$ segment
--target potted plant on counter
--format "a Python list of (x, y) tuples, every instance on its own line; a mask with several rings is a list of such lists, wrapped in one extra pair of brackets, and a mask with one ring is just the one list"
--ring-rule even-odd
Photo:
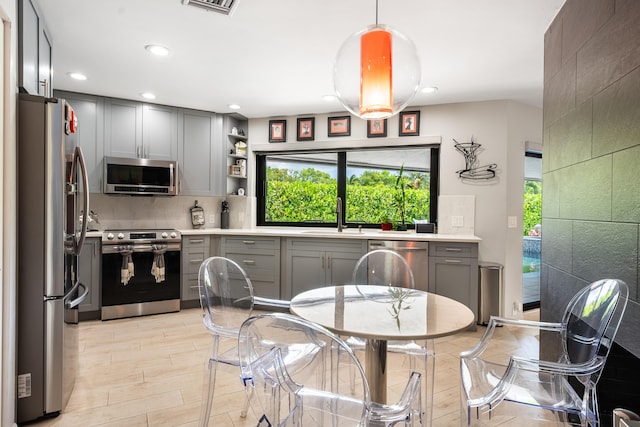
[(399, 214), (401, 222), (396, 225), (396, 231), (407, 231), (407, 226), (405, 222), (405, 206), (406, 198), (405, 191), (407, 187), (406, 180), (403, 175), (404, 169), (404, 165), (401, 165), (395, 185), (395, 192), (394, 196), (396, 208), (396, 210)]
[(390, 218), (388, 217), (384, 217), (381, 222), (381, 229), (384, 231), (388, 231), (392, 230), (393, 226), (393, 224)]

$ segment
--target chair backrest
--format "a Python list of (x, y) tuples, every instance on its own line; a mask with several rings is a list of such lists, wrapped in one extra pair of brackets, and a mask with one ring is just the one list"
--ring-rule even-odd
[(237, 338), (237, 334), (242, 323), (252, 314), (254, 296), (251, 282), (244, 270), (233, 260), (223, 257), (209, 257), (202, 263), (199, 270), (198, 285), (201, 305), (206, 328), (229, 337)]
[[(626, 307), (628, 295), (628, 287), (624, 281), (613, 279), (604, 279), (592, 283), (584, 288), (574, 296), (568, 304), (562, 320), (564, 326), (563, 333), (564, 356), (572, 363), (581, 363), (589, 361), (596, 357), (607, 357)], [(597, 382), (599, 373), (589, 381)]]
[[(264, 418), (273, 426), (287, 425), (292, 417), (301, 417), (293, 425), (309, 426), (330, 425), (346, 426), (365, 425), (371, 405), (369, 390), (362, 366), (353, 352), (343, 340), (323, 327), (296, 316), (283, 313), (271, 313), (251, 317), (240, 327), (238, 350), (243, 378), (253, 380), (256, 396), (261, 408), (261, 413), (255, 415), (259, 418)], [(355, 386), (350, 385), (350, 372), (356, 372)]]
[(390, 249), (378, 249), (367, 253), (360, 258), (355, 267), (352, 277), (352, 284), (357, 285), (375, 285), (390, 286), (415, 289), (415, 283), (412, 271), (408, 263), (404, 257), (397, 252)]

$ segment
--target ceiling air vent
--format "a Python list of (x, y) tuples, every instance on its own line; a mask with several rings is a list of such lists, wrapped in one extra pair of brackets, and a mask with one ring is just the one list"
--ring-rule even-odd
[(202, 8), (208, 10), (213, 11), (227, 15), (231, 15), (235, 9), (236, 6), (239, 0), (182, 0), (182, 3), (186, 5), (190, 5)]

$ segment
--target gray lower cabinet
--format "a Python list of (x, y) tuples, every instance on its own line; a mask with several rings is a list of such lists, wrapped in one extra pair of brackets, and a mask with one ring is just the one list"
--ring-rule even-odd
[(431, 242), (429, 248), (429, 292), (451, 298), (464, 304), (473, 311), (476, 320), (478, 317), (478, 243), (437, 243)]
[(255, 295), (262, 297), (280, 299), (280, 237), (264, 236), (223, 236), (221, 239), (221, 255), (234, 261), (244, 269), (252, 283)]
[(351, 282), (353, 271), (357, 262), (366, 251), (367, 241), (358, 239), (332, 239), (304, 238), (292, 238), (287, 240), (286, 281), (283, 298), (288, 299), (304, 291), (323, 286), (347, 284)]
[(191, 235), (189, 236), (183, 236), (182, 240), (181, 265), (181, 299), (183, 308), (195, 307), (199, 305), (198, 274), (200, 266), (204, 260), (210, 256), (210, 235)]
[[(82, 251), (78, 259), (78, 279), (81, 284), (88, 288), (89, 292), (87, 298), (83, 303), (78, 306), (81, 313), (92, 312), (96, 312), (96, 319), (99, 315), (101, 290), (101, 238), (92, 238), (86, 238)], [(91, 316), (81, 316), (84, 318), (91, 318)]]

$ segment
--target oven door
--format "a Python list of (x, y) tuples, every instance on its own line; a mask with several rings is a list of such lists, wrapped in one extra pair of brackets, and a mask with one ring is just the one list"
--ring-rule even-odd
[(165, 280), (157, 283), (151, 271), (154, 259), (154, 251), (136, 251), (135, 247), (131, 255), (134, 268), (134, 275), (128, 281), (126, 285), (122, 282), (121, 273), (123, 262), (123, 255), (117, 252), (111, 253), (103, 250), (102, 259), (102, 306), (115, 306), (129, 304), (135, 304), (180, 299), (180, 249), (169, 249), (164, 253), (165, 275)]

